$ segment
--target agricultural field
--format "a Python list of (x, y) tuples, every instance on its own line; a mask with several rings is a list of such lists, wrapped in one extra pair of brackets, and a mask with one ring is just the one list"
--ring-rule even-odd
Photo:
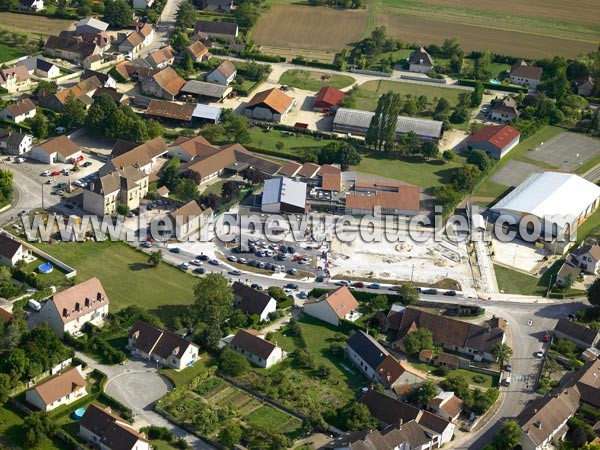
[(15, 48), (4, 44), (0, 44), (0, 63), (7, 62), (5, 61), (10, 61), (19, 57), (22, 56), (22, 52)]
[(258, 45), (279, 47), (283, 50), (288, 49), (293, 54), (295, 49), (319, 50), (337, 52), (343, 48), (348, 47), (359, 39), (367, 23), (367, 13), (363, 10), (343, 10), (321, 7), (311, 7), (292, 5), (275, 5), (268, 11), (261, 15), (251, 34), (251, 39)]
[(290, 69), (283, 73), (279, 79), (279, 83), (305, 90), (313, 91), (317, 91), (324, 86), (330, 86), (341, 89), (353, 84), (356, 80), (350, 76), (334, 74), (327, 74), (323, 72), (308, 71), (299, 69)]
[[(581, 53), (595, 50), (600, 36), (600, 27), (592, 20), (600, 16), (600, 6), (591, 0), (582, 0), (575, 3), (587, 4), (579, 8), (579, 14), (573, 15), (574, 5), (557, 0), (546, 1), (538, 0), (531, 4), (524, 5), (516, 0), (510, 1), (516, 5), (512, 9), (505, 4), (488, 0), (477, 3), (477, 9), (472, 9), (473, 3), (466, 0), (459, 0), (458, 5), (452, 0), (428, 0), (424, 2), (418, 2), (411, 0), (383, 0), (384, 7), (380, 7), (376, 24), (386, 26), (390, 35), (409, 43), (416, 43), (424, 45), (432, 43), (441, 44), (446, 37), (457, 37), (465, 51), (487, 49), (499, 54), (536, 58), (559, 54), (569, 57), (575, 57)], [(505, 11), (518, 12), (513, 15)], [(562, 21), (567, 16), (570, 21)]]
[(0, 28), (6, 29), (12, 31), (45, 36), (50, 35), (57, 35), (64, 30), (74, 29), (75, 21), (45, 17), (40, 15), (31, 15), (17, 14), (3, 11), (0, 15)]

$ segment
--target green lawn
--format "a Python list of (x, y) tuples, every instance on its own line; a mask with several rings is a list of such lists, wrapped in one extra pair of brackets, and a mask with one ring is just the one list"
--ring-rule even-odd
[[(317, 91), (324, 86), (332, 86), (340, 89), (352, 85), (356, 80), (351, 76), (335, 74), (330, 74), (322, 72), (309, 71), (298, 69), (291, 69), (283, 73), (280, 78), (279, 82), (286, 85), (297, 88), (312, 91)], [(324, 79), (321, 77), (330, 77)]]
[[(485, 388), (489, 388), (497, 386), (498, 382), (497, 378), (490, 375), (474, 372), (469, 370), (461, 369), (454, 369), (451, 373), (455, 374), (459, 374), (462, 378), (466, 379), (469, 384), (474, 385), (480, 386)], [(475, 378), (479, 379), (479, 380), (483, 379), (483, 381), (476, 381)]]
[[(277, 130), (272, 130), (267, 132), (257, 127), (249, 130), (252, 140), (251, 145), (268, 150), (280, 152), (283, 159), (288, 155), (298, 155), (303, 149), (317, 149), (335, 141), (324, 139), (319, 139), (305, 135), (291, 136), (282, 134), (282, 132)], [(281, 150), (277, 149), (277, 142), (284, 143)]]
[(160, 373), (169, 379), (173, 383), (175, 387), (182, 387), (189, 383), (191, 380), (208, 371), (213, 364), (212, 357), (207, 353), (200, 353), (200, 360), (195, 363), (192, 367), (188, 367), (180, 371), (169, 368), (160, 369)]
[(3, 44), (0, 43), (0, 63), (1, 63), (15, 59), (23, 55), (21, 51), (14, 47)]
[(497, 78), (502, 72), (507, 71), (510, 69), (510, 65), (506, 64), (496, 63), (491, 63), (489, 67), (491, 73), (494, 78)]
[(390, 178), (417, 185), (425, 189), (448, 183), (450, 180), (452, 169), (460, 167), (464, 164), (464, 158), (458, 157), (454, 160), (448, 163), (438, 159), (425, 161), (418, 157), (407, 157), (400, 160), (392, 160), (386, 159), (384, 155), (380, 155), (372, 153), (368, 156), (363, 155), (363, 159), (359, 165), (352, 168), (361, 172), (374, 174)]
[(11, 406), (7, 404), (3, 405), (0, 405), (0, 436), (19, 448), (28, 448), (28, 450), (67, 450), (69, 447), (61, 441), (57, 439), (41, 444), (35, 447), (26, 447), (24, 441), (24, 433), (22, 428), (23, 420), (19, 413)]
[(582, 224), (578, 227), (577, 232), (577, 244), (581, 243), (583, 240), (589, 236), (596, 236), (600, 234), (600, 209), (598, 209)]
[(499, 290), (509, 294), (535, 295), (540, 296), (545, 296), (548, 288), (547, 284), (544, 286), (541, 279), (499, 265), (494, 265), (494, 268), (497, 280)]
[(156, 269), (147, 264), (147, 255), (123, 243), (107, 242), (74, 242), (55, 244), (36, 244), (43, 250), (77, 269), (77, 280), (81, 282), (93, 277), (99, 277), (111, 302), (111, 310), (115, 312), (131, 305), (137, 305), (153, 311), (160, 317), (170, 318), (179, 305), (188, 305), (193, 303), (193, 288), (195, 284), (195, 278), (163, 262)]

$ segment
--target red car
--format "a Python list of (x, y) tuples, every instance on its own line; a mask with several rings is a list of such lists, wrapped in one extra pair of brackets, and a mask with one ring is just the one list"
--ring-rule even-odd
[(550, 340), (550, 335), (545, 335), (543, 339), (543, 342), (549, 342)]
[(79, 155), (77, 158), (71, 158), (71, 161), (73, 164), (78, 163), (82, 161), (83, 161), (84, 158), (83, 155)]
[(61, 174), (61, 172), (59, 171), (53, 171), (52, 173), (51, 171), (51, 176), (60, 176)]
[(352, 286), (358, 288), (362, 288), (364, 287), (364, 283), (359, 281), (357, 282), (352, 283)]

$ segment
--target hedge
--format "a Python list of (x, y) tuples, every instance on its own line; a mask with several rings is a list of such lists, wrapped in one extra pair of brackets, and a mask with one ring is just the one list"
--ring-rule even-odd
[(486, 82), (482, 82), (475, 80), (459, 79), (458, 82), (459, 85), (464, 86), (475, 87), (479, 83), (481, 83), (485, 89), (499, 90), (503, 91), (519, 93), (520, 92), (527, 93), (528, 89), (525, 87), (514, 86), (504, 85), (497, 85), (492, 83)]
[[(389, 294), (388, 292), (382, 291), (381, 293), (362, 291), (352, 291), (352, 295), (356, 298), (356, 300), (363, 303), (367, 303), (377, 296), (382, 295), (386, 296), (390, 302), (397, 303), (402, 303), (403, 299), (402, 297), (396, 294)], [(332, 289), (314, 288), (309, 294), (310, 297), (319, 297), (326, 293), (329, 293), (333, 291)]]
[(314, 67), (326, 69), (337, 70), (339, 69), (339, 65), (330, 63), (325, 63), (315, 60), (310, 61), (306, 60), (302, 57), (296, 57), (291, 60), (292, 64)]
[(249, 59), (266, 62), (286, 62), (286, 58), (284, 57), (279, 56), (265, 55), (258, 52), (251, 52), (253, 53), (247, 52), (249, 53), (243, 53), (241, 56), (247, 59)]
[(302, 163), (302, 156), (298, 155), (283, 153), (276, 150), (270, 150), (257, 147), (250, 145), (244, 144), (244, 147), (250, 151), (262, 154), (279, 158), (283, 158), (297, 161)]

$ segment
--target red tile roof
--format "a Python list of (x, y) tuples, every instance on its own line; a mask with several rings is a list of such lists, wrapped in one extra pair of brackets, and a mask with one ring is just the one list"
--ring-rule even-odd
[(268, 90), (257, 93), (249, 102), (246, 106), (248, 108), (258, 105), (263, 104), (273, 110), (282, 115), (290, 106), (293, 103), (294, 99), (285, 94), (277, 88), (273, 88)]
[(330, 86), (323, 86), (319, 91), (316, 97), (315, 104), (317, 106), (321, 106), (325, 105), (334, 106), (339, 105), (340, 101), (345, 98), (345, 93), (338, 89)]
[(468, 138), (468, 142), (480, 143), (481, 142), (488, 142), (501, 149), (505, 147), (515, 139), (520, 136), (520, 132), (509, 125), (503, 125), (499, 126), (493, 125), (486, 125), (477, 132)]

